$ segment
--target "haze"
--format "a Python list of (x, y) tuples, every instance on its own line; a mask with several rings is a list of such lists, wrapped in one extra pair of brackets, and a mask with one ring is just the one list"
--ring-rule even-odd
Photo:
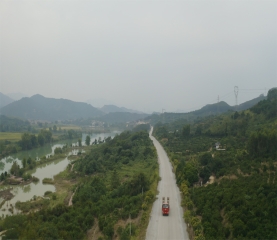
[(235, 105), (234, 86), (239, 86), (238, 102), (241, 103), (265, 93), (270, 88), (277, 86), (277, 1), (42, 1), (9, 1), (1, 0), (0, 5), (0, 92), (4, 93), (21, 92), (30, 96), (38, 93), (46, 97), (63, 98), (85, 102), (89, 99), (103, 99), (114, 104), (146, 112), (159, 111), (188, 111), (197, 109), (209, 103), (215, 103), (218, 99), (225, 101), (231, 105)]

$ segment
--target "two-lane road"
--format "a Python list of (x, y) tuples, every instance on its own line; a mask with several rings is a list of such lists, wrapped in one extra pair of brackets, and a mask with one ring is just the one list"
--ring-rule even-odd
[[(161, 182), (159, 182), (158, 189), (159, 193), (157, 196), (158, 199), (154, 202), (149, 223), (146, 234), (146, 240), (189, 240), (189, 238), (186, 230), (186, 226), (183, 219), (183, 211), (181, 205), (181, 199), (179, 190), (176, 184), (175, 177), (172, 171), (172, 167), (167, 155), (163, 148), (160, 144), (152, 135), (153, 127), (150, 132), (150, 137), (156, 147), (159, 161)], [(162, 201), (162, 196), (170, 198), (170, 212), (169, 216), (163, 216), (161, 211)]]

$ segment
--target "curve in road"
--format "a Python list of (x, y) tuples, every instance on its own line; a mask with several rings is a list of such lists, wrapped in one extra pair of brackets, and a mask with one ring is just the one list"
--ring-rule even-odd
[[(171, 164), (165, 151), (159, 142), (152, 136), (153, 129), (152, 127), (149, 136), (157, 150), (159, 165), (159, 169), (161, 180), (158, 185), (158, 189), (159, 193), (156, 200), (153, 205), (149, 223), (146, 234), (146, 240), (189, 240), (188, 234), (186, 228), (183, 218), (183, 210), (181, 206), (181, 198), (179, 189), (176, 183), (175, 176), (172, 170)], [(161, 211), (162, 201), (162, 197), (170, 197), (170, 211), (169, 216), (163, 216)]]

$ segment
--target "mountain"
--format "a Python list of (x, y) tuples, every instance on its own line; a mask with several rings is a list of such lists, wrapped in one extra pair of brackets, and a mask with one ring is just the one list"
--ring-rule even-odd
[(6, 95), (8, 96), (14, 100), (17, 101), (15, 100), (19, 100), (24, 97), (29, 97), (27, 95), (20, 92), (15, 92), (17, 93), (10, 93)]
[(8, 116), (16, 117), (31, 120), (43, 120), (47, 121), (66, 120), (80, 119), (81, 118), (98, 117), (104, 115), (104, 113), (97, 109), (86, 103), (76, 102), (69, 100), (65, 99), (61, 99), (47, 98), (41, 95), (35, 95), (29, 98), (25, 97), (6, 106), (0, 109), (1, 114)]
[(135, 113), (142, 114), (144, 113), (135, 110), (124, 108), (126, 107), (118, 107), (114, 105), (105, 105), (101, 108), (100, 109), (100, 110), (106, 113), (117, 112), (124, 112)]
[(6, 95), (0, 92), (0, 108), (1, 108), (13, 102), (14, 100), (9, 97)]

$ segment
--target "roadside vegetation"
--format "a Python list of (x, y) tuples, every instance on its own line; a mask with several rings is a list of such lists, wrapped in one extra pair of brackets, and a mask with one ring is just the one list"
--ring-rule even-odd
[(190, 124), (185, 120), (180, 120), (166, 124), (158, 123), (154, 129), (154, 134), (166, 150), (174, 167), (177, 181), (183, 196), (183, 205), (185, 209), (184, 217), (189, 227), (189, 234), (192, 239), (276, 239), (277, 200), (277, 183), (276, 179), (277, 159), (277, 89), (272, 89), (268, 94), (267, 99), (260, 102), (248, 110), (237, 112), (229, 112), (221, 115), (199, 118)]
[[(19, 238), (30, 239), (51, 238), (58, 239), (62, 238), (67, 239), (83, 239), (87, 238), (102, 239), (144, 239), (152, 204), (155, 198), (158, 180), (158, 168), (156, 152), (146, 130), (136, 132), (124, 132), (111, 139), (107, 138), (105, 143), (97, 145), (91, 146), (91, 152), (72, 162), (64, 172), (55, 177), (54, 181), (58, 188), (56, 193), (46, 193), (44, 196), (50, 199), (37, 199), (38, 203), (33, 202), (26, 206), (22, 205), (21, 208), (26, 208), (28, 212), (33, 208), (40, 211), (35, 211), (26, 215), (21, 214), (7, 217), (0, 222), (0, 231), (7, 230), (3, 239)], [(69, 200), (73, 195), (72, 206), (68, 206), (70, 201)]]

